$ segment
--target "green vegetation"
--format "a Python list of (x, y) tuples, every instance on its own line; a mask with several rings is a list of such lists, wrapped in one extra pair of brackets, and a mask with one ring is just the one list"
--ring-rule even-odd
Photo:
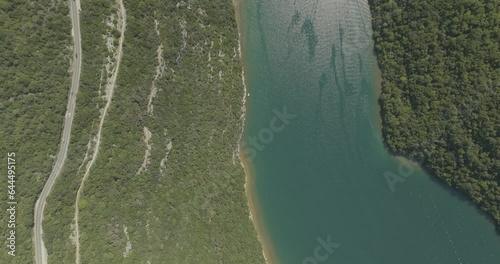
[[(82, 263), (231, 263), (264, 263), (262, 252), (250, 219), (244, 188), (244, 173), (237, 156), (237, 145), (241, 129), (241, 101), (243, 94), (237, 32), (233, 6), (230, 0), (168, 1), (147, 0), (143, 1), (123, 1), (127, 12), (127, 25), (122, 59), (113, 100), (104, 124), (99, 154), (86, 182), (80, 204), (80, 251)], [(71, 238), (76, 194), (85, 170), (84, 158), (89, 140), (95, 136), (99, 120), (99, 111), (105, 103), (103, 97), (106, 78), (106, 57), (114, 54), (107, 49), (105, 36), (113, 36), (116, 40), (121, 33), (105, 24), (112, 15), (116, 18), (118, 4), (102, 0), (82, 1), (80, 17), (83, 53), (83, 68), (70, 147), (66, 165), (49, 198), (44, 217), (44, 236), (50, 263), (74, 263), (75, 248)], [(138, 174), (148, 146), (145, 142), (145, 130), (151, 131), (149, 161), (145, 170)], [(153, 100), (153, 114), (148, 113), (148, 103), (153, 83), (158, 90)], [(158, 53), (162, 63), (157, 76)]]
[(440, 0), (399, 1), (389, 0), (371, 0), (370, 5), (372, 10), (375, 48), (383, 76), (380, 100), (385, 141), (393, 153), (422, 161), (423, 166), (446, 183), (464, 192), (484, 210), (492, 215), (499, 228), (500, 224), (500, 137), (499, 133), (500, 117), (500, 47), (500, 8), (496, 0), (458, 0), (454, 1)]
[(106, 18), (117, 11), (109, 1), (81, 1), (80, 26), (82, 46), (82, 66), (79, 90), (77, 94), (76, 107), (71, 135), (70, 145), (64, 168), (55, 183), (47, 200), (47, 204), (45, 208), (43, 225), (45, 246), (48, 251), (48, 263), (75, 263), (75, 247), (70, 238), (73, 234), (72, 226), (74, 218), (76, 194), (85, 171), (83, 163), (90, 139), (96, 135), (99, 122), (99, 111), (106, 102), (100, 95), (104, 95), (104, 85), (106, 74), (104, 68), (106, 57), (110, 55), (106, 46), (106, 41), (103, 36), (111, 34), (112, 29), (105, 25)]
[[(1, 166), (0, 175), (2, 181), (2, 209), (0, 231), (2, 243), (2, 252), (0, 256), (0, 263), (33, 263), (32, 241), (34, 205), (51, 171), (59, 147), (70, 84), (70, 62), (72, 53), (71, 32), (68, 7), (65, 1), (42, 0), (36, 1), (13, 0), (9, 1), (0, 0), (0, 153)], [(16, 234), (16, 256), (12, 257), (7, 254), (7, 237), (10, 230), (7, 226), (8, 217), (7, 210), (7, 152), (16, 152), (16, 199), (17, 203)]]

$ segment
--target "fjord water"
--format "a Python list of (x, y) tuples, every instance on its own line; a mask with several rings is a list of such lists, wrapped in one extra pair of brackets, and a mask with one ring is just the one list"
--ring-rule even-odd
[[(371, 19), (367, 1), (339, 0), (299, 1), (274, 0), (270, 1), (241, 0), (242, 43), (248, 89), (251, 95), (247, 98), (247, 115), (243, 149), (248, 155), (254, 182), (253, 193), (258, 215), (265, 231), (263, 235), (280, 264), (340, 263), (349, 264), (483, 264), (500, 263), (500, 240), (491, 222), (463, 196), (440, 183), (419, 169), (389, 155), (382, 144), (378, 114), (376, 65), (371, 38)], [(392, 191), (384, 175), (401, 176)], [(322, 245), (329, 242), (336, 244), (326, 251)], [(288, 115), (287, 122), (283, 116)]]

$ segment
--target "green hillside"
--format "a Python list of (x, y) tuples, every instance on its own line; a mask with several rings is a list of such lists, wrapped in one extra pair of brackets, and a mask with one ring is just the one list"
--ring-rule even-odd
[[(110, 109), (104, 123), (99, 153), (84, 186), (79, 208), (80, 254), (82, 263), (263, 263), (262, 251), (252, 224), (244, 191), (245, 176), (239, 160), (237, 146), (242, 126), (242, 67), (238, 52), (238, 37), (234, 8), (231, 1), (129, 1), (125, 0), (126, 20), (122, 60)], [(118, 4), (100, 0), (82, 1), (81, 19), (83, 71), (75, 118), (74, 131), (65, 169), (54, 187), (45, 212), (44, 232), (50, 263), (75, 263), (74, 231), (74, 210), (76, 194), (93, 150), (93, 141), (99, 122), (99, 111), (105, 104), (106, 79), (111, 75), (105, 68), (115, 61), (114, 53), (120, 33), (116, 26), (118, 22)]]
[(375, 49), (383, 76), (380, 100), (384, 140), (393, 153), (421, 161), (424, 167), (444, 182), (462, 191), (494, 218), (500, 227), (500, 137), (499, 133), (500, 119), (500, 7), (496, 0), (459, 0), (455, 1), (437, 0), (400, 1), (388, 0), (370, 0), (373, 19)]

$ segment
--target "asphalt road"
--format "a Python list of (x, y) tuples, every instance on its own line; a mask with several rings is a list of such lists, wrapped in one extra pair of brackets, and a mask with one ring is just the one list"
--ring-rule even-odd
[(35, 256), (35, 263), (40, 264), (46, 264), (46, 256), (44, 256), (44, 248), (42, 238), (42, 225), (43, 215), (46, 199), (51, 189), (65, 162), (67, 154), (68, 146), (70, 139), (71, 128), (74, 116), (76, 97), (79, 85), (81, 66), (81, 44), (80, 37), (79, 18), (77, 2), (74, 0), (69, 0), (70, 14), (73, 30), (74, 47), (73, 62), (73, 73), (71, 87), (68, 98), (67, 111), (64, 120), (64, 127), (59, 152), (52, 171), (35, 205), (34, 232)]

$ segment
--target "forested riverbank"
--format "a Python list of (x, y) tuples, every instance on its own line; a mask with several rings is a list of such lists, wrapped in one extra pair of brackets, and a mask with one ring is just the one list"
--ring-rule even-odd
[(381, 108), (384, 140), (391, 152), (421, 162), (424, 168), (449, 185), (460, 190), (466, 194), (485, 211), (492, 215), (498, 228), (500, 224), (500, 137), (499, 133), (500, 117), (500, 52), (498, 43), (500, 38), (500, 8), (495, 0), (469, 1), (464, 0), (454, 1), (414, 1), (370, 0), (371, 6), (376, 55), (382, 72), (382, 91), (379, 101)]
[[(189, 2), (153, 1), (125, 1), (126, 25), (122, 58), (112, 102), (103, 126), (100, 150), (83, 188), (79, 206), (80, 255), (82, 263), (161, 263), (167, 260), (173, 263), (218, 263), (222, 260), (228, 263), (263, 263), (262, 251), (251, 222), (244, 190), (245, 177), (238, 156), (238, 145), (242, 124), (242, 103), (243, 91), (241, 62), (238, 52), (238, 35), (233, 5), (230, 0)], [(115, 29), (119, 19), (116, 2), (82, 1), (81, 19), (83, 68), (75, 118), (75, 124), (66, 167), (56, 184), (47, 205), (44, 223), (45, 242), (51, 262), (62, 263), (74, 261), (74, 208), (77, 189), (93, 152), (99, 113), (105, 102), (106, 86), (114, 66), (114, 53), (120, 33)]]

